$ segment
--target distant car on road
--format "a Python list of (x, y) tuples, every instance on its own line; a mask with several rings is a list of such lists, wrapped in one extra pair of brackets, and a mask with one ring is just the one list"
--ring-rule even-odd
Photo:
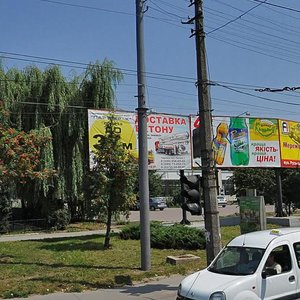
[[(158, 209), (162, 211), (163, 210), (168, 207), (163, 197), (151, 197), (149, 200), (149, 206), (150, 210), (154, 210)], [(140, 210), (140, 203), (138, 200), (132, 209), (135, 210)]]
[(218, 194), (217, 199), (218, 206), (226, 207), (227, 203), (227, 199), (226, 199), (225, 195), (219, 195)]
[(149, 204), (150, 210), (154, 210), (158, 209), (162, 211), (163, 210), (168, 207), (167, 206), (167, 205), (165, 201), (160, 197), (154, 197), (149, 199)]

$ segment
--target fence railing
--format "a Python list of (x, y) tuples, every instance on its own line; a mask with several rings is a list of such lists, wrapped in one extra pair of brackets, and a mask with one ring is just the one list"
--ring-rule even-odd
[(9, 227), (8, 231), (11, 232), (19, 231), (22, 232), (39, 231), (44, 230), (49, 228), (49, 225), (46, 219), (28, 219), (26, 220), (13, 220), (9, 221)]

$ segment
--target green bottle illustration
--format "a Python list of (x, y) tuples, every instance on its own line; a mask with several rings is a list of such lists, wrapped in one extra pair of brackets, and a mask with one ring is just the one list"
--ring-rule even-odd
[(248, 129), (245, 118), (233, 117), (230, 120), (229, 132), (230, 146), (230, 153), (231, 161), (232, 165), (238, 166), (243, 165), (248, 165), (249, 163), (249, 144)]

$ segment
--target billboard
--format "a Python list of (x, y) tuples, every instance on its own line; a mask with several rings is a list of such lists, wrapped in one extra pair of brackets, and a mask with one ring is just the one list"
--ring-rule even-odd
[[(212, 119), (213, 128), (212, 137), (212, 149), (216, 167), (221, 168), (248, 167), (281, 167), (280, 152), (280, 148), (278, 128), (278, 119), (233, 117), (223, 116), (214, 116)], [(192, 134), (195, 133), (195, 129), (199, 126), (199, 121), (196, 116), (191, 117)], [(200, 157), (193, 158), (193, 168), (201, 165)]]
[[(191, 162), (190, 123), (189, 117), (176, 115), (162, 114), (149, 114), (147, 118), (148, 157), (149, 169), (162, 170), (172, 170), (191, 169)], [(118, 121), (118, 125), (115, 129), (120, 135), (123, 147), (130, 151), (134, 156), (138, 157), (138, 118), (137, 113), (131, 112), (123, 112), (117, 111), (113, 113)], [(98, 140), (105, 132), (105, 125), (111, 112), (102, 110), (88, 110), (89, 135), (90, 165), (93, 166), (93, 153)]]
[[(270, 118), (212, 116), (212, 149), (216, 168), (256, 167), (273, 168), (295, 168), (300, 166), (300, 122), (281, 120)], [(201, 123), (198, 116), (186, 116), (154, 113), (147, 116), (148, 163), (149, 169), (158, 170), (187, 170), (201, 167), (199, 130)], [(120, 134), (123, 147), (128, 150), (137, 158), (138, 154), (138, 117), (136, 112), (128, 112), (116, 111), (114, 114), (118, 122), (115, 130)], [(89, 136), (90, 164), (93, 165), (93, 152), (98, 141), (105, 132), (105, 125), (111, 112), (104, 110), (88, 110)]]
[(281, 159), (281, 166), (285, 168), (296, 168), (300, 167), (300, 123), (292, 121), (284, 120), (279, 120), (279, 135), (280, 139)]

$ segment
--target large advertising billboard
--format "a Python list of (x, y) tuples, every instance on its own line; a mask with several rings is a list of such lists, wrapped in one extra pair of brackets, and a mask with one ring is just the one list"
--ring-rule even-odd
[[(244, 117), (212, 116), (212, 149), (216, 168), (256, 167), (273, 168), (293, 168), (300, 167), (300, 122), (265, 118)], [(197, 116), (186, 116), (154, 113), (147, 116), (147, 124), (148, 156), (149, 169), (158, 170), (188, 170), (194, 168), (201, 168), (199, 130), (201, 122)], [(115, 129), (120, 135), (123, 147), (131, 152), (134, 156), (138, 158), (138, 113), (118, 111), (114, 113), (118, 123)], [(111, 112), (103, 110), (88, 110), (89, 134), (90, 162), (93, 166), (93, 152), (98, 141), (105, 132), (105, 125)]]
[[(214, 158), (216, 167), (221, 168), (248, 167), (281, 167), (280, 152), (280, 147), (278, 129), (278, 119), (251, 118), (220, 116), (215, 116), (211, 119), (213, 124), (212, 141), (213, 156)], [(191, 117), (192, 134), (199, 124), (197, 121), (197, 117)], [(193, 166), (196, 167), (202, 164), (199, 156), (193, 159)]]
[[(164, 170), (172, 170), (191, 169), (191, 157), (190, 130), (189, 117), (176, 115), (162, 114), (150, 114), (147, 118), (148, 161), (149, 163), (149, 169)], [(138, 155), (138, 118), (136, 113), (130, 112), (122, 112), (118, 111), (113, 113), (119, 123), (115, 129), (120, 135), (124, 147), (137, 157)], [(93, 153), (98, 140), (105, 132), (105, 125), (111, 112), (102, 110), (88, 110), (89, 134), (90, 164), (93, 165)]]
[(279, 135), (280, 139), (281, 157), (281, 166), (285, 168), (300, 168), (300, 123), (292, 121), (284, 120), (279, 120)]

